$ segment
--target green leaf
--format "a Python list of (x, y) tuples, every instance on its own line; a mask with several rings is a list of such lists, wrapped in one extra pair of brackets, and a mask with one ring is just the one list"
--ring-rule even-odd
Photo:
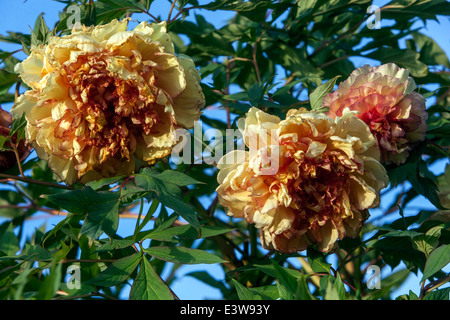
[(117, 230), (119, 218), (119, 193), (109, 192), (96, 192), (90, 187), (84, 187), (86, 188), (73, 190), (68, 192), (49, 195), (44, 197), (60, 207), (72, 213), (79, 214), (87, 214), (86, 218), (80, 231), (82, 234), (86, 234), (91, 241), (99, 237), (101, 234), (106, 233), (109, 237), (113, 237)]
[(335, 77), (329, 80), (323, 84), (319, 86), (311, 93), (309, 97), (310, 99), (311, 109), (314, 110), (320, 110), (322, 107), (322, 101), (326, 94), (327, 94), (333, 91), (335, 85), (337, 80), (340, 76), (335, 76)]
[(43, 248), (42, 246), (38, 245), (30, 245), (28, 242), (25, 246), (25, 250), (24, 250), (26, 255), (23, 258), (28, 261), (40, 261), (51, 260), (52, 256), (51, 252)]
[(432, 276), (446, 266), (450, 261), (450, 244), (442, 245), (432, 251), (431, 252), (426, 262), (425, 267), (423, 274), (422, 281), (423, 281)]
[(138, 253), (126, 257), (118, 260), (112, 263), (103, 271), (94, 278), (88, 281), (88, 284), (107, 287), (116, 286), (129, 279), (131, 275), (135, 270), (141, 261), (142, 256)]
[(178, 171), (170, 170), (166, 170), (156, 176), (158, 179), (171, 183), (175, 184), (180, 187), (185, 186), (196, 184), (203, 184), (203, 182), (201, 182), (193, 178), (188, 175)]
[(17, 119), (13, 119), (13, 121), (10, 128), (9, 136), (12, 137), (15, 135), (16, 135), (16, 139), (19, 140), (23, 139), (25, 135), (24, 132), (25, 128), (27, 124), (27, 121), (24, 114), (23, 113), (21, 117)]
[(67, 244), (63, 241), (60, 241), (61, 249), (57, 250), (56, 252), (52, 254), (52, 262), (58, 262), (65, 258), (67, 256), (74, 246), (74, 245), (71, 241), (70, 245), (65, 245)]
[(341, 278), (339, 274), (338, 273), (336, 278), (328, 277), (328, 281), (324, 298), (326, 300), (345, 300), (346, 296), (346, 292)]
[(386, 237), (381, 239), (380, 239), (373, 244), (373, 247), (376, 248), (383, 258), (383, 260), (393, 268), (394, 268), (398, 265), (403, 261), (409, 269), (417, 271), (418, 268), (423, 268), (426, 260), (424, 255), (420, 252), (412, 247), (412, 243), (410, 237)]
[(0, 227), (0, 251), (1, 251), (8, 255), (13, 255), (20, 249), (19, 242), (13, 231), (13, 224), (8, 222), (7, 223), (3, 223)]
[(96, 13), (94, 1), (90, 0), (86, 6), (86, 8), (84, 20), (84, 25), (88, 26), (95, 25), (96, 19)]
[(119, 221), (119, 201), (117, 201), (111, 206), (113, 207), (106, 206), (100, 211), (92, 212), (88, 213), (80, 231), (81, 234), (86, 234), (91, 241), (99, 237), (104, 233), (108, 235), (111, 239), (114, 236), (117, 230)]
[(151, 239), (161, 241), (177, 242), (179, 241), (175, 238), (193, 240), (201, 238), (206, 238), (215, 236), (229, 232), (233, 230), (227, 227), (226, 228), (215, 226), (210, 226), (206, 225), (201, 227), (201, 237), (199, 237), (198, 231), (190, 225), (183, 225), (179, 226), (165, 228), (161, 228), (161, 226), (155, 229), (146, 231), (142, 231), (136, 234), (136, 241), (140, 241), (144, 239)]
[(424, 296), (423, 300), (444, 300), (448, 301), (450, 296), (450, 287), (447, 287), (447, 288), (435, 290), (429, 293)]
[(250, 99), (248, 92), (240, 92), (238, 93), (237, 93), (229, 95), (223, 95), (222, 98), (226, 100), (235, 101), (239, 101), (241, 100), (245, 101), (249, 101)]
[(226, 291), (227, 289), (223, 283), (221, 282), (223, 281), (217, 281), (217, 279), (211, 276), (208, 272), (204, 271), (196, 271), (187, 274), (184, 276), (189, 276), (194, 278), (214, 288), (218, 289), (222, 291)]
[(135, 241), (141, 241), (147, 239), (158, 240), (156, 241), (172, 242), (176, 243), (179, 241), (174, 237), (174, 233), (170, 230), (174, 228), (165, 229), (159, 228), (157, 228), (152, 230), (146, 231), (142, 231), (136, 234), (135, 237)]
[(118, 176), (116, 177), (105, 178), (98, 180), (94, 180), (87, 183), (86, 182), (86, 186), (92, 188), (93, 190), (97, 190), (102, 188), (102, 187), (117, 183), (120, 180), (126, 177), (124, 176)]
[(55, 295), (57, 290), (60, 288), (62, 276), (62, 263), (58, 263), (53, 260), (50, 270), (50, 274), (46, 276), (44, 282), (39, 286), (39, 290), (38, 294), (36, 298), (39, 300), (49, 300)]
[(318, 251), (311, 247), (307, 250), (307, 258), (310, 264), (313, 271), (319, 273), (329, 273), (331, 265), (331, 264), (327, 263), (326, 258), (326, 257), (323, 253)]
[(387, 63), (391, 62), (399, 65), (404, 68), (408, 69), (412, 76), (417, 77), (425, 77), (428, 73), (428, 66), (424, 63), (419, 60), (420, 54), (413, 50), (407, 49), (399, 49), (391, 48), (381, 47), (367, 55), (367, 57), (373, 59), (381, 61), (383, 63)]
[(127, 0), (99, 0), (95, 2), (95, 9), (97, 24), (104, 24), (109, 22), (114, 19), (120, 20), (126, 16), (127, 12), (133, 13), (134, 12), (140, 12), (145, 11), (144, 7), (136, 2), (132, 2)]
[(50, 230), (49, 230), (45, 236), (42, 241), (42, 246), (44, 246), (45, 242), (53, 235), (54, 235), (64, 226), (70, 222), (72, 216), (73, 215), (69, 213), (68, 215), (55, 226)]
[(106, 252), (126, 248), (132, 245), (136, 242), (134, 239), (109, 239), (108, 242), (101, 246), (96, 248), (95, 252)]
[(18, 75), (14, 73), (6, 71), (7, 70), (1, 69), (0, 70), (0, 90), (3, 91), (4, 89), (5, 93), (6, 93), (9, 88), (17, 81), (18, 77)]
[[(238, 11), (240, 10), (253, 11), (257, 6), (257, 2), (250, 1), (248, 2), (229, 0), (215, 0), (199, 7), (211, 10), (234, 10)], [(266, 5), (265, 1), (260, 1), (260, 3), (264, 3), (264, 5)]]
[(134, 281), (131, 289), (129, 298), (132, 300), (173, 300), (174, 298), (172, 292), (165, 282), (161, 278), (154, 270), (149, 261), (144, 257), (143, 257), (137, 277)]
[(189, 248), (177, 246), (160, 246), (158, 247), (151, 247), (143, 251), (147, 253), (158, 259), (170, 262), (184, 264), (211, 264), (227, 262), (215, 255), (203, 250)]
[(395, 299), (397, 300), (419, 300), (419, 298), (414, 292), (410, 290), (409, 293), (410, 294), (405, 294), (400, 296)]
[(86, 188), (73, 190), (66, 192), (42, 196), (61, 208), (66, 210), (69, 212), (77, 214), (96, 213), (101, 213), (109, 210), (117, 204), (120, 194), (111, 192), (96, 192), (90, 187), (84, 187)]
[(156, 211), (159, 205), (159, 203), (155, 198), (154, 200), (153, 198), (152, 203), (145, 216), (143, 220), (136, 229), (134, 233), (136, 234), (140, 232), (151, 219), (153, 215)]
[(370, 290), (369, 293), (364, 296), (363, 300), (371, 300), (388, 299), (391, 292), (395, 289), (402, 285), (406, 279), (410, 276), (411, 272), (409, 269), (402, 269), (390, 275), (386, 278), (381, 280), (380, 289), (376, 290)]
[[(197, 230), (200, 232), (200, 224), (193, 207), (182, 200), (182, 195), (178, 185), (167, 180), (167, 174), (162, 176), (158, 171), (148, 168), (144, 168), (141, 173), (135, 174), (135, 180), (136, 186), (145, 190), (146, 191), (151, 191), (155, 193), (155, 197), (165, 206), (172, 209), (189, 223)], [(186, 183), (186, 178), (181, 180), (176, 180), (177, 183)]]
[(235, 279), (231, 279), (233, 283), (239, 298), (239, 300), (263, 300), (263, 297), (260, 295), (256, 294), (249, 289), (244, 286), (236, 280)]
[[(302, 274), (297, 270), (282, 267), (278, 265), (274, 262), (270, 264), (260, 265), (256, 264), (253, 266), (270, 276), (276, 279), (278, 274), (275, 268), (280, 269), (278, 268), (282, 268), (284, 272), (288, 273), (288, 274), (287, 278), (294, 279), (299, 278)], [(277, 267), (274, 266), (277, 265)]]
[[(0, 206), (6, 206), (19, 203), (19, 202), (15, 203), (15, 199), (19, 198), (13, 195), (18, 193), (16, 193), (10, 190), (1, 190), (0, 193)], [(18, 208), (12, 207), (10, 208), (4, 208), (0, 209), (0, 217), (10, 218), (14, 218), (22, 216), (26, 211), (26, 210), (22, 208)]]
[(420, 60), (424, 62), (425, 64), (430, 65), (442, 65), (448, 68), (450, 67), (450, 63), (448, 58), (445, 52), (433, 39), (418, 32), (414, 32), (412, 35), (415, 43), (419, 49), (420, 53)]
[[(275, 276), (278, 281), (278, 283), (288, 290), (288, 292), (293, 296), (291, 297), (295, 298), (297, 294), (298, 284), (298, 278), (287, 272), (287, 269), (277, 264), (275, 261), (271, 260), (273, 268), (274, 268)], [(280, 292), (280, 296), (281, 294), (283, 292)]]
[(383, 18), (399, 20), (406, 20), (415, 19), (419, 18), (423, 20), (431, 19), (436, 20), (436, 15), (446, 15), (450, 14), (450, 6), (446, 0), (435, 0), (413, 1), (398, 0), (390, 2), (388, 7), (382, 12)]
[(413, 238), (412, 239), (414, 247), (418, 250), (422, 252), (428, 257), (431, 251), (435, 249), (439, 242), (439, 239), (443, 225), (439, 225), (441, 226), (436, 226), (428, 230), (424, 235), (420, 235)]
[(35, 23), (33, 30), (31, 32), (31, 45), (38, 46), (38, 45), (47, 43), (48, 40), (51, 35), (51, 33), (43, 17), (44, 13), (41, 13), (36, 20)]

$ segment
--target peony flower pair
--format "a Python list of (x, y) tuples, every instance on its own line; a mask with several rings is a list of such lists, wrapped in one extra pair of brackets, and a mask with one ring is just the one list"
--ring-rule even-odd
[(245, 219), (260, 229), (260, 238), (263, 247), (289, 253), (304, 250), (310, 245), (315, 245), (323, 252), (331, 251), (338, 239), (357, 236), (369, 214), (368, 209), (378, 207), (380, 200), (379, 192), (390, 183), (382, 163), (403, 164), (414, 143), (424, 139), (426, 127), (425, 99), (414, 91), (415, 83), (408, 75), (408, 71), (393, 64), (387, 64), (377, 67), (365, 66), (354, 71), (348, 79), (340, 84), (338, 89), (324, 98), (323, 105), (330, 108), (327, 114), (304, 110), (289, 110), (284, 120), (254, 108), (249, 111), (245, 119), (238, 123), (249, 151), (234, 152), (224, 156), (218, 165), (219, 170), (217, 190), (220, 202), (231, 216)]
[(131, 31), (127, 31), (128, 19), (120, 21), (115, 20), (105, 25), (74, 29), (70, 35), (50, 38), (48, 44), (32, 47), (30, 56), (14, 69), (31, 89), (19, 97), (11, 111), (14, 117), (20, 117), (24, 112), (27, 120), (26, 138), (31, 142), (39, 157), (46, 160), (58, 179), (69, 184), (79, 181), (84, 183), (106, 177), (134, 174), (136, 159), (151, 164), (170, 153), (176, 143), (175, 128), (180, 127), (191, 128), (199, 118), (205, 99), (200, 86), (200, 77), (191, 58), (183, 55), (175, 55), (174, 47), (164, 22), (156, 24), (141, 23)]

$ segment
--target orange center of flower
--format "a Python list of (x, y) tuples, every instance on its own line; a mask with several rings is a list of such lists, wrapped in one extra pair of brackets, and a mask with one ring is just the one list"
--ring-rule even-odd
[(298, 211), (298, 217), (294, 223), (295, 229), (316, 228), (320, 224), (341, 212), (342, 198), (343, 191), (349, 189), (349, 180), (343, 167), (336, 164), (330, 156), (326, 156), (320, 164), (313, 160), (304, 161), (299, 167), (300, 177), (295, 181), (293, 181), (293, 192), (294, 206)]
[[(361, 165), (354, 161), (351, 161), (339, 152), (326, 149), (321, 156), (310, 158), (306, 157), (304, 153), (300, 156), (293, 157), (291, 156), (285, 157), (283, 166), (275, 177), (277, 183), (271, 183), (279, 186), (279, 182), (285, 184), (292, 200), (288, 206), (297, 213), (292, 226), (296, 230), (314, 229), (318, 228), (330, 219), (339, 219), (345, 215), (346, 196), (348, 198), (350, 187), (349, 171), (361, 170)], [(294, 154), (289, 152), (287, 155)]]
[(123, 159), (130, 160), (130, 155), (134, 150), (137, 137), (143, 134), (150, 135), (154, 125), (160, 121), (151, 95), (146, 97), (141, 94), (140, 87), (131, 80), (126, 80), (116, 76), (107, 70), (108, 63), (110, 63), (110, 56), (107, 52), (95, 55), (80, 55), (76, 61), (65, 67), (61, 74), (66, 74), (66, 79), (68, 83), (70, 96), (77, 106), (76, 114), (72, 115), (72, 133), (81, 126), (87, 129), (89, 133), (82, 136), (83, 143), (88, 146), (104, 150), (100, 162), (104, 161), (108, 157), (118, 156)]
[(396, 147), (399, 142), (399, 139), (403, 137), (405, 133), (403, 120), (396, 118), (400, 108), (397, 103), (403, 98), (403, 94), (391, 95), (382, 95), (377, 93), (373, 93), (362, 100), (365, 105), (366, 110), (357, 116), (368, 125), (372, 133), (376, 138), (379, 144), (381, 144), (385, 150), (396, 151)]

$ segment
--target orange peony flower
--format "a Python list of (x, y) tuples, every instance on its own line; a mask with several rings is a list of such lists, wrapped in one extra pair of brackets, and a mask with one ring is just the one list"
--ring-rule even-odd
[(323, 252), (331, 250), (338, 239), (357, 236), (364, 222), (369, 216), (368, 209), (379, 205), (379, 191), (388, 184), (387, 172), (379, 162), (379, 152), (376, 141), (366, 124), (348, 111), (335, 119), (322, 114), (300, 110), (290, 110), (284, 121), (253, 107), (248, 113), (246, 119), (238, 123), (249, 151), (234, 151), (224, 156), (219, 163), (218, 186), (217, 191), (220, 203), (227, 209), (227, 214), (239, 218), (244, 218), (260, 229), (261, 244), (266, 248), (286, 252), (294, 252), (303, 250), (314, 243)]
[(329, 107), (328, 115), (332, 117), (341, 116), (345, 109), (355, 110), (359, 112), (357, 116), (369, 125), (371, 131), (377, 139), (381, 152), (381, 161), (388, 164), (393, 163), (398, 165), (405, 162), (414, 143), (424, 140), (427, 128), (426, 121), (428, 117), (425, 108), (425, 99), (418, 93), (413, 91), (416, 87), (414, 80), (410, 77), (408, 70), (397, 67), (393, 62), (375, 67), (365, 66), (354, 70), (348, 79), (340, 83), (337, 90), (325, 96), (323, 100), (323, 106)]
[(86, 182), (106, 177), (134, 174), (135, 158), (150, 164), (169, 154), (176, 143), (175, 128), (180, 127), (191, 128), (199, 118), (205, 101), (200, 85), (200, 77), (192, 60), (184, 55), (175, 56), (174, 47), (164, 22), (156, 24), (141, 23), (131, 31), (126, 31), (129, 18), (121, 21), (115, 20), (105, 25), (73, 29), (70, 35), (50, 38), (48, 44), (32, 47), (30, 56), (16, 67), (16, 71), (31, 89), (27, 91), (18, 98), (12, 110), (13, 116), (18, 117), (25, 112), (27, 122), (26, 137), (33, 145), (39, 157), (46, 159), (58, 179), (70, 184), (77, 181)]

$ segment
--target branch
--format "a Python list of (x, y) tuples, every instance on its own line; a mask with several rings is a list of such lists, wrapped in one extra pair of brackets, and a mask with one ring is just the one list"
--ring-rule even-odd
[(54, 188), (64, 189), (69, 190), (73, 190), (73, 188), (69, 186), (60, 184), (42, 181), (29, 178), (25, 177), (20, 177), (12, 175), (1, 173), (0, 174), (0, 178), (5, 178), (9, 180), (9, 181), (13, 181), (15, 180), (20, 181), (31, 184), (35, 184)]

